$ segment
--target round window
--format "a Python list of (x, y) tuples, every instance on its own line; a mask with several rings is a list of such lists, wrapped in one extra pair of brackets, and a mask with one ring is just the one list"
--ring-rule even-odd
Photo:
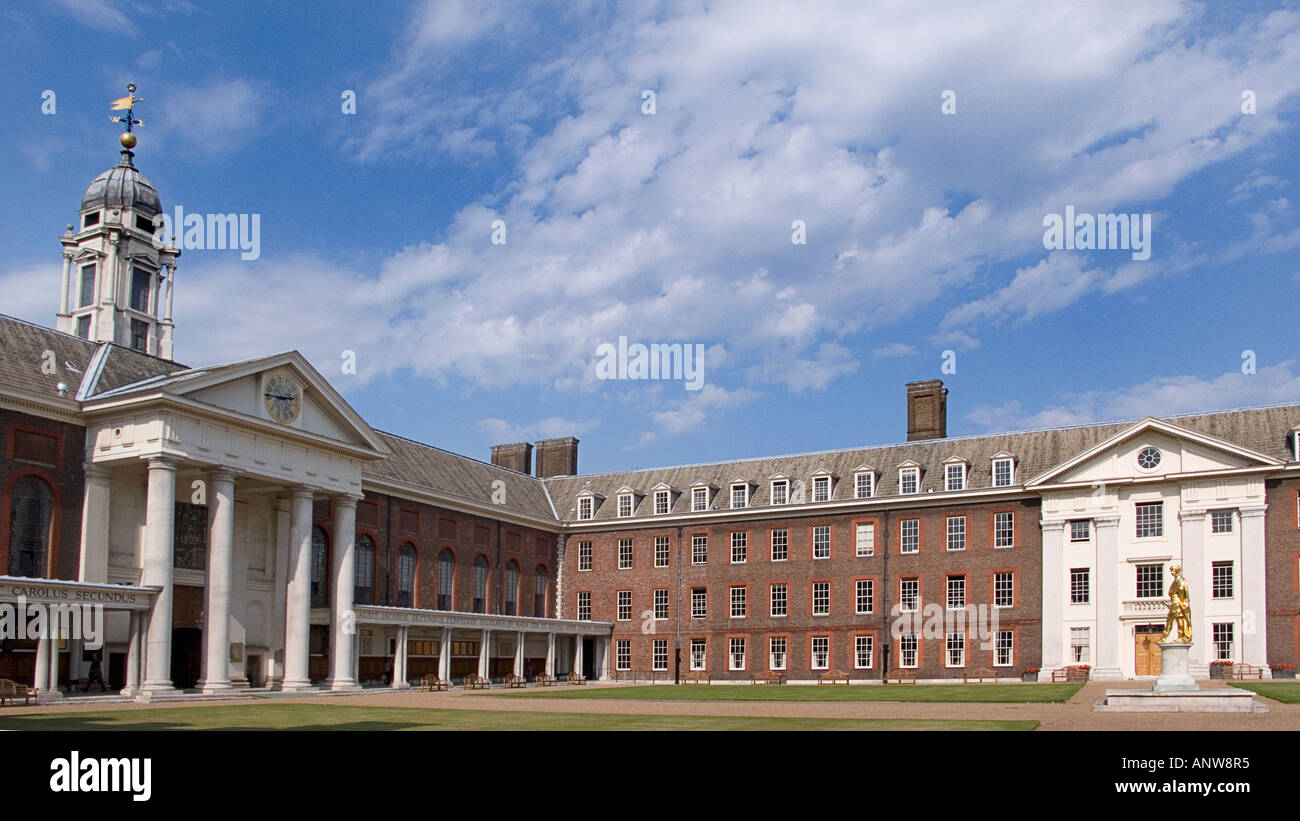
[(1161, 454), (1159, 450), (1153, 447), (1146, 447), (1140, 451), (1137, 457), (1138, 464), (1141, 468), (1149, 470), (1158, 466), (1161, 460)]

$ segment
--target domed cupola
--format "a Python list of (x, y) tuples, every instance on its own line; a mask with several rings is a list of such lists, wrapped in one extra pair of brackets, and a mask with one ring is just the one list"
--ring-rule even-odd
[(108, 207), (128, 208), (151, 218), (162, 212), (160, 200), (156, 187), (133, 165), (133, 151), (123, 150), (118, 164), (100, 174), (88, 185), (83, 197), (80, 208), (81, 212)]
[(121, 162), (96, 177), (86, 188), (80, 205), (79, 225), (69, 225), (59, 240), (64, 249), (57, 329), (94, 342), (109, 342), (168, 360), (173, 357), (173, 295), (177, 260), (182, 253), (173, 241), (162, 243), (158, 230), (161, 225), (161, 201), (156, 187), (133, 165), (133, 150), (138, 142), (132, 128), (143, 123), (134, 118), (134, 106), (143, 100), (134, 96), (135, 86), (130, 84), (127, 96), (113, 102), (112, 110), (126, 113), (109, 118), (126, 126), (120, 136)]

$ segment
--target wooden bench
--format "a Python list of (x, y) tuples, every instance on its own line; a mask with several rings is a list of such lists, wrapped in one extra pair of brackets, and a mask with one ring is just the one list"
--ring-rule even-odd
[(826, 684), (836, 685), (841, 684), (847, 686), (850, 682), (848, 674), (836, 669), (826, 671), (818, 676), (817, 681), (817, 685)]
[(36, 690), (9, 679), (0, 679), (0, 706), (5, 706), (7, 701), (16, 701), (20, 697), (25, 705), (37, 696)]
[(535, 683), (539, 686), (554, 686), (558, 684), (558, 680), (555, 676), (544, 673), (540, 673), (535, 678)]
[(422, 692), (443, 691), (448, 690), (450, 684), (447, 680), (439, 678), (436, 674), (427, 674), (420, 679), (420, 689)]
[(490, 689), (491, 685), (489, 678), (481, 676), (476, 673), (466, 674), (463, 680), (463, 686), (465, 690), (476, 689)]
[(978, 683), (982, 683), (986, 680), (997, 683), (997, 675), (995, 671), (987, 668), (980, 668), (963, 674), (963, 682), (968, 683), (973, 680)]
[(781, 674), (775, 671), (767, 671), (754, 674), (751, 678), (751, 684), (758, 685), (780, 685), (785, 683), (785, 677)]
[(504, 686), (508, 688), (526, 688), (527, 684), (526, 679), (522, 676), (511, 674), (504, 678)]
[(566, 678), (566, 683), (570, 685), (585, 685), (587, 681), (586, 677), (576, 672), (570, 672)]
[(887, 675), (884, 679), (884, 684), (889, 684), (893, 683), (900, 684), (917, 684), (917, 679), (914, 673), (907, 670), (898, 669)]
[(711, 683), (711, 677), (706, 671), (692, 671), (682, 676), (682, 684), (703, 684), (707, 685)]
[(1238, 680), (1255, 679), (1262, 680), (1263, 675), (1263, 671), (1262, 667), (1248, 664), (1234, 664), (1226, 668), (1223, 674), (1224, 679)]
[(1051, 680), (1053, 683), (1061, 681), (1070, 682), (1074, 682), (1078, 681), (1085, 682), (1089, 680), (1090, 674), (1090, 668), (1079, 666), (1068, 666), (1059, 668), (1052, 672)]

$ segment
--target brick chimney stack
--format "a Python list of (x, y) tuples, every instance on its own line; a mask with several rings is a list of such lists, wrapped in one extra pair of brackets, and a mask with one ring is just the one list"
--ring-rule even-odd
[(564, 437), (537, 441), (536, 478), (547, 478), (555, 476), (571, 476), (577, 474), (579, 440), (573, 437)]
[(948, 391), (943, 385), (942, 380), (935, 379), (907, 383), (907, 442), (946, 438), (946, 399)]
[(532, 471), (532, 459), (533, 445), (528, 442), (510, 444), (494, 445), (491, 449), (491, 464), (529, 475)]

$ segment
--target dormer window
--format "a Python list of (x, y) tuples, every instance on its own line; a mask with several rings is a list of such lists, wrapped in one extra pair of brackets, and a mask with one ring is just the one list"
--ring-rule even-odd
[(945, 490), (950, 491), (957, 491), (964, 490), (966, 486), (966, 463), (952, 462), (945, 465)]
[(657, 515), (663, 515), (669, 513), (670, 509), (670, 490), (657, 490), (654, 494), (654, 513)]
[(1293, 459), (1296, 461), (1300, 461), (1300, 427), (1292, 432), (1293, 446)]
[(618, 517), (629, 517), (633, 515), (633, 494), (629, 493), (624, 493), (618, 495)]
[(817, 476), (813, 478), (813, 502), (822, 502), (829, 501), (831, 494), (831, 478), (828, 476)]
[(855, 472), (854, 479), (854, 496), (859, 499), (864, 498), (871, 498), (874, 494), (874, 474), (869, 471)]
[(578, 499), (578, 516), (579, 520), (589, 520), (593, 518), (594, 512), (594, 501), (592, 497), (586, 496)]
[(692, 489), (691, 501), (691, 509), (693, 512), (708, 511), (709, 494), (707, 487), (696, 487)]
[(101, 212), (96, 211), (83, 215), (83, 229), (95, 226), (100, 223), (101, 216)]
[(771, 481), (771, 503), (774, 505), (784, 505), (788, 503), (789, 499), (789, 479), (779, 479)]
[(742, 483), (738, 483), (731, 486), (731, 508), (743, 508), (748, 506), (749, 487), (748, 484)]
[(899, 472), (899, 485), (901, 494), (914, 494), (919, 493), (920, 485), (920, 471), (919, 467), (902, 467)]
[(136, 229), (153, 234), (155, 227), (151, 218), (141, 213), (134, 214), (134, 224)]
[(992, 465), (993, 487), (1008, 487), (1012, 485), (1014, 481), (1014, 460), (1009, 457), (998, 457), (993, 459)]

